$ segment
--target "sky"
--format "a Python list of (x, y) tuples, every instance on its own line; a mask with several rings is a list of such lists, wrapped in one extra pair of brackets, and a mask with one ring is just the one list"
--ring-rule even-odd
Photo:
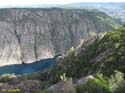
[(13, 5), (35, 5), (40, 4), (38, 5), (43, 4), (65, 4), (77, 2), (125, 2), (125, 0), (0, 0), (0, 6), (4, 6)]

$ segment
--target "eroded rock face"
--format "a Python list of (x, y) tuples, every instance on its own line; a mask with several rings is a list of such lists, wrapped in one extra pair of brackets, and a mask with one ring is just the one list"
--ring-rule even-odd
[[(113, 22), (115, 23), (115, 21), (108, 16), (101, 12), (97, 12), (97, 13), (89, 11), (83, 10), (71, 10), (52, 8), (54, 9), (0, 9), (0, 66), (4, 65), (13, 64), (18, 64), (23, 62), (28, 63), (30, 63), (34, 61), (39, 59), (51, 57), (57, 53), (63, 53), (65, 52), (72, 46), (76, 47), (79, 44), (81, 39), (85, 39), (91, 37), (91, 32), (97, 33), (99, 32), (108, 31), (113, 28), (111, 27), (113, 26), (108, 25), (108, 21), (107, 23), (102, 22), (101, 19), (98, 19), (97, 15), (103, 18), (107, 18)], [(95, 14), (95, 15), (92, 14), (96, 13)]]

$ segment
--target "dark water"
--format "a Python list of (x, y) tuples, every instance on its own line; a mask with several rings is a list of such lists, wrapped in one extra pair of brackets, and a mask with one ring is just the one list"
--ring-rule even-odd
[(15, 73), (13, 74), (19, 75), (31, 73), (45, 70), (45, 69), (49, 68), (55, 64), (56, 60), (57, 57), (61, 55), (59, 54), (60, 55), (56, 55), (56, 56), (52, 58), (44, 59), (37, 61), (34, 62), (29, 64), (21, 64), (9, 65), (1, 67), (0, 68), (0, 75), (9, 73), (10, 74)]

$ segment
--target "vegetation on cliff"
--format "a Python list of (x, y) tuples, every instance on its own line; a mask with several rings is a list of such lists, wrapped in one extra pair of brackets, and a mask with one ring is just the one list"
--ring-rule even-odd
[[(72, 49), (70, 50), (68, 55), (64, 57), (62, 64), (54, 67), (51, 72), (52, 73), (50, 77), (51, 80), (54, 81), (53, 83), (59, 80), (59, 76), (63, 73), (65, 72), (68, 77), (72, 77), (75, 79), (77, 79), (84, 76), (89, 75), (94, 75), (97, 73), (101, 73), (108, 77), (115, 72), (114, 71), (114, 70), (118, 70), (124, 73), (125, 73), (125, 27), (119, 27), (121, 28), (116, 29), (113, 31), (109, 32), (101, 38), (96, 38), (91, 44), (85, 45), (84, 46), (84, 42), (82, 46), (81, 52), (76, 55), (76, 51)], [(88, 43), (90, 43), (89, 41)]]

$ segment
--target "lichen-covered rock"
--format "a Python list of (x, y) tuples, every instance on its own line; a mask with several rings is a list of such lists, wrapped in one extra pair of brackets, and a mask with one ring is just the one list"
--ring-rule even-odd
[(0, 86), (0, 91), (1, 89), (0, 93), (2, 92), (5, 93), (9, 93), (15, 91), (15, 92), (18, 91), (22, 93), (35, 93), (33, 92), (38, 91), (44, 89), (46, 87), (46, 83), (39, 80), (24, 80), (26, 81), (22, 81), (18, 84), (19, 83), (15, 84), (1, 83)]
[(24, 93), (30, 93), (34, 91), (43, 90), (41, 89), (45, 88), (46, 84), (45, 86), (45, 83), (44, 83), (39, 80), (25, 80), (27, 81), (23, 81), (19, 84), (16, 86)]
[(85, 84), (90, 80), (88, 79), (93, 79), (95, 78), (91, 75), (84, 77), (80, 79), (77, 81), (77, 85), (81, 85)]
[(60, 82), (50, 86), (48, 89), (49, 90), (53, 92), (51, 93), (76, 93), (76, 90), (73, 84), (71, 84), (67, 81), (68, 82)]

